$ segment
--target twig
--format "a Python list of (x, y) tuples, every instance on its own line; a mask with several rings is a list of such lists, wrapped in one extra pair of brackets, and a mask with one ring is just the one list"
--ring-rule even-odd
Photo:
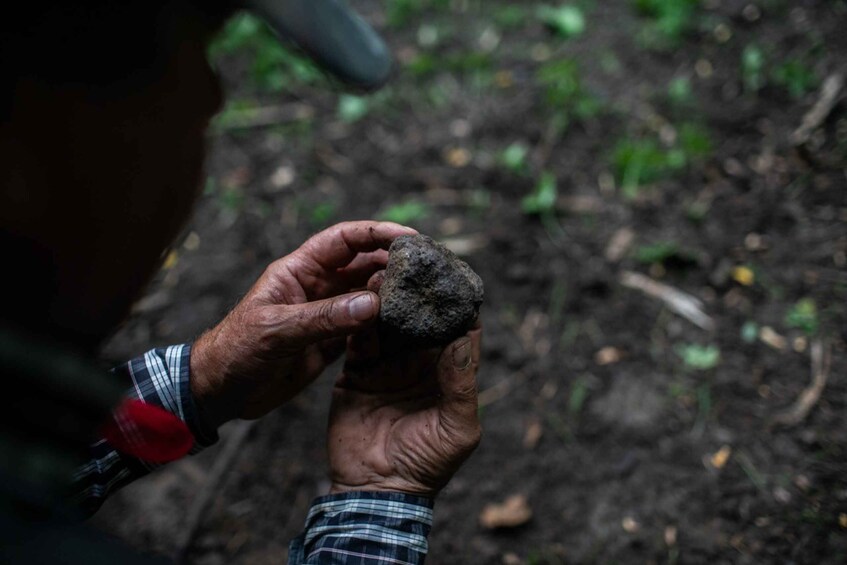
[(511, 380), (508, 379), (504, 379), (496, 384), (479, 393), (478, 398), (478, 407), (483, 408), (505, 397), (511, 392), (512, 386)]
[(701, 300), (689, 294), (668, 285), (664, 284), (644, 275), (630, 271), (624, 271), (619, 278), (620, 282), (623, 286), (641, 291), (647, 295), (660, 300), (672, 311), (704, 330), (709, 331), (714, 330), (714, 320), (703, 311), (703, 304)]
[(831, 367), (831, 348), (829, 344), (825, 347), (819, 338), (811, 346), (811, 371), (812, 375), (810, 385), (803, 390), (792, 406), (775, 416), (772, 421), (772, 425), (781, 425), (787, 427), (793, 427), (805, 420), (813, 408), (818, 402), (827, 382)]
[(844, 80), (845, 78), (843, 73), (835, 73), (826, 78), (820, 90), (820, 97), (813, 107), (805, 114), (799, 127), (792, 133), (791, 140), (795, 146), (801, 145), (807, 142), (811, 136), (812, 132), (824, 122), (838, 101), (840, 93), (844, 86)]
[(218, 456), (200, 492), (189, 509), (186, 521), (186, 525), (176, 547), (175, 558), (176, 563), (186, 563), (187, 556), (196, 535), (204, 520), (206, 511), (218, 489), (219, 485), (234, 461), (242, 445), (253, 425), (254, 421), (239, 421), (234, 424), (230, 435)]

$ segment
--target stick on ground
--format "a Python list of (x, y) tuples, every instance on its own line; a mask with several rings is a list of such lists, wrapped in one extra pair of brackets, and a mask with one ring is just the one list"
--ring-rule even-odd
[(819, 400), (828, 380), (831, 366), (831, 349), (829, 345), (824, 346), (819, 338), (811, 346), (811, 371), (812, 375), (810, 385), (803, 390), (793, 405), (773, 418), (771, 424), (789, 427), (793, 427), (804, 421)]
[(821, 88), (819, 100), (815, 104), (805, 115), (802, 120), (801, 125), (792, 133), (791, 140), (795, 146), (805, 144), (809, 139), (813, 131), (819, 127), (826, 119), (838, 101), (845, 82), (845, 77), (843, 73), (836, 73), (826, 78)]
[(641, 291), (647, 295), (660, 300), (672, 311), (704, 330), (711, 331), (715, 328), (713, 319), (704, 312), (702, 301), (691, 295), (673, 287), (659, 282), (642, 274), (630, 271), (624, 271), (621, 275), (619, 280), (623, 286)]
[(206, 481), (189, 509), (184, 530), (176, 546), (175, 563), (186, 563), (186, 558), (196, 535), (203, 521), (207, 509), (218, 491), (218, 487), (235, 460), (244, 441), (252, 428), (254, 421), (239, 421), (233, 424), (233, 429), (216, 459)]

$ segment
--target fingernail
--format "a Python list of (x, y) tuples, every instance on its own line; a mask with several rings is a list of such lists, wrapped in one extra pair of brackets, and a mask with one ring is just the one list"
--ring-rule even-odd
[(358, 321), (366, 321), (374, 317), (376, 313), (374, 301), (372, 294), (362, 294), (350, 300), (348, 307), (349, 313), (352, 318)]
[(471, 361), (470, 338), (466, 338), (455, 345), (453, 349), (453, 363), (454, 367), (461, 370), (466, 370), (469, 366)]

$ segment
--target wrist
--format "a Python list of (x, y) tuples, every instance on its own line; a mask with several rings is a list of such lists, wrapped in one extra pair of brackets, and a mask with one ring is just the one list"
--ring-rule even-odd
[(202, 335), (193, 345), (190, 357), (190, 390), (197, 408), (198, 416), (207, 428), (215, 430), (223, 424), (234, 418), (235, 414), (229, 414), (226, 405), (222, 400), (225, 396), (222, 389), (221, 369), (220, 364), (215, 361), (214, 352), (214, 339), (213, 330)]
[(418, 497), (434, 500), (441, 489), (429, 488), (419, 485), (414, 485), (402, 480), (397, 480), (387, 479), (383, 481), (352, 485), (350, 485), (335, 481), (332, 482), (327, 495), (342, 495), (356, 493), (385, 494), (386, 495), (394, 494)]

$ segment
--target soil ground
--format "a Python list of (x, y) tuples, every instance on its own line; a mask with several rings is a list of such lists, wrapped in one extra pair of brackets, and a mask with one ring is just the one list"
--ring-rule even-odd
[[(457, 249), (486, 282), (484, 361), (480, 375), (483, 443), (438, 499), (429, 563), (847, 563), (847, 130), (847, 101), (842, 97), (799, 148), (790, 136), (819, 99), (825, 78), (847, 70), (847, 7), (841, 1), (761, 2), (714, 0), (695, 7), (694, 24), (666, 45), (651, 45), (652, 20), (621, 0), (582, 5), (586, 30), (566, 41), (537, 20), (532, 3), (519, 4), (526, 17), (508, 19), (508, 2), (405, 2), (427, 8), (403, 21), (386, 21), (378, 2), (355, 3), (383, 30), (402, 64), (388, 92), (340, 110), (338, 94), (309, 82), (279, 92), (249, 93), (246, 65), (237, 55), (222, 60), (222, 72), (234, 98), (248, 96), (283, 116), (270, 125), (219, 126), (210, 137), (209, 184), (186, 234), (134, 316), (106, 348), (105, 356), (121, 360), (154, 346), (191, 340), (222, 317), (271, 261), (294, 249), (316, 230), (340, 220), (406, 213), (409, 223)], [(213, 497), (187, 555), (194, 564), (284, 562), (288, 543), (301, 529), (310, 500), (327, 489), (324, 432), (332, 373), (300, 397), (254, 425)], [(149, 552), (174, 553), (189, 510), (221, 451), (221, 446), (152, 474), (113, 497), (94, 521)], [(700, 299), (713, 324), (705, 330), (666, 307), (662, 301), (621, 282), (633, 271)], [(523, 494), (533, 517), (520, 527), (488, 530), (478, 520), (484, 506)], [(790, 426), (775, 423), (813, 381), (813, 350), (823, 351), (826, 386), (804, 419)], [(579, 89), (551, 102), (537, 70), (561, 58), (577, 61)], [(547, 171), (558, 181), (554, 206), (534, 208), (525, 201)], [(697, 149), (679, 141), (687, 123), (696, 123), (709, 139)], [(655, 174), (635, 170), (620, 146), (633, 143)], [(527, 151), (508, 158), (502, 152), (516, 141)], [(767, 59), (757, 76), (755, 63), (751, 44)]]

